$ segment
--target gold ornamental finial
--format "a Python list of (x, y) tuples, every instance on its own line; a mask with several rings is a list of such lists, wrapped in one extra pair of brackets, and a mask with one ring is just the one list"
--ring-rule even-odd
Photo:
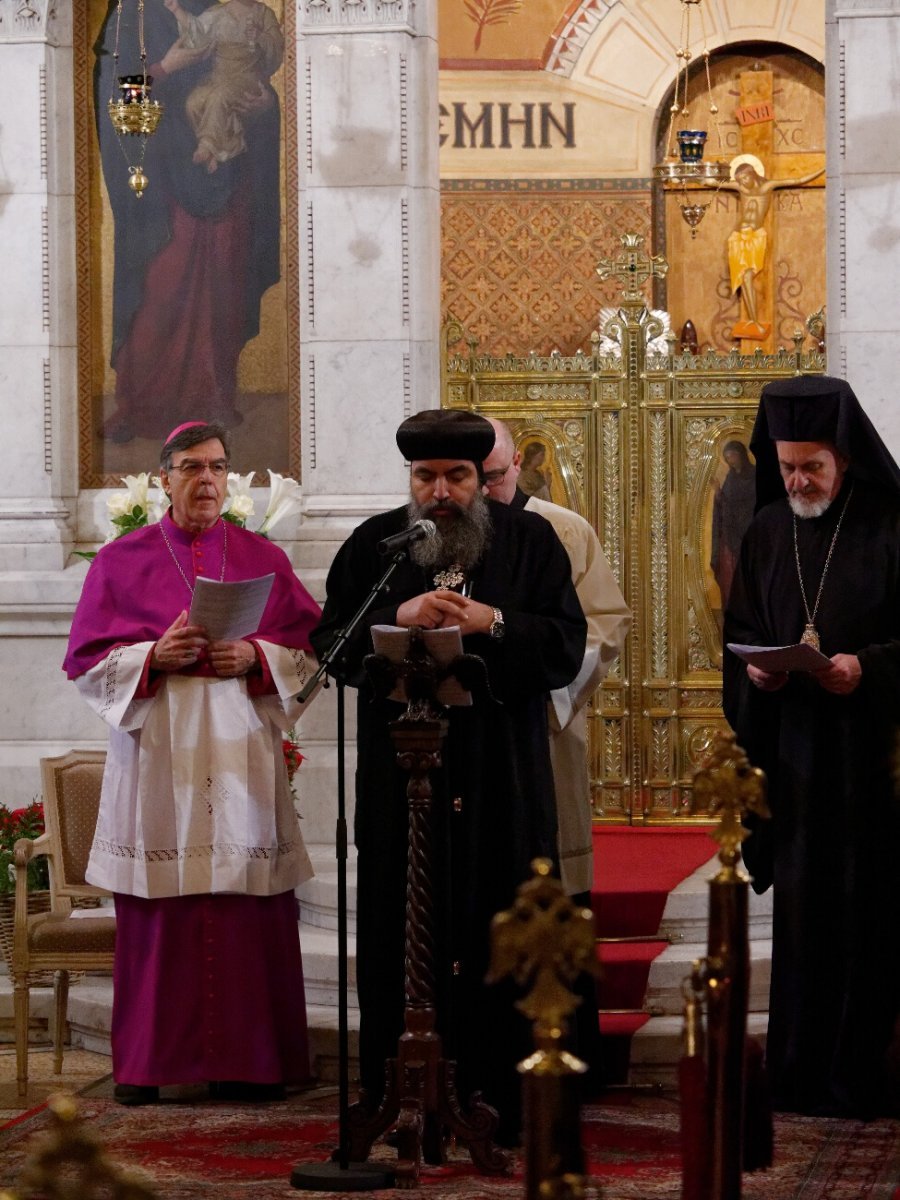
[(521, 886), (512, 908), (496, 915), (492, 923), (492, 949), (488, 982), (496, 982), (509, 976), (522, 986), (531, 988), (516, 1005), (536, 1026), (536, 1037), (557, 1036), (581, 1000), (569, 987), (582, 972), (598, 973), (592, 911), (572, 904), (558, 879), (553, 877), (551, 860), (539, 858), (532, 862), (534, 877)]
[(664, 278), (668, 271), (668, 263), (663, 255), (651, 256), (643, 250), (644, 235), (629, 231), (620, 238), (625, 252), (616, 260), (604, 259), (597, 264), (596, 272), (601, 280), (615, 278), (619, 280), (623, 289), (620, 304), (625, 308), (643, 308), (645, 301), (641, 290), (647, 279)]
[(734, 733), (718, 731), (714, 736), (710, 754), (694, 778), (693, 811), (706, 811), (721, 819), (712, 836), (720, 843), (719, 859), (723, 866), (716, 879), (722, 880), (745, 877), (736, 868), (740, 846), (749, 834), (742, 824), (742, 817), (749, 812), (767, 818), (771, 816), (765, 798), (765, 772), (751, 766), (742, 748), (738, 746)]

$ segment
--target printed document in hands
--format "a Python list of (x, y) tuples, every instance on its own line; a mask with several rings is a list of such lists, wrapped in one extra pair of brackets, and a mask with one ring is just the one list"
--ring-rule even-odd
[[(463, 654), (460, 626), (450, 626), (422, 631), (422, 639), (428, 653), (440, 669), (449, 665), (454, 659)], [(406, 658), (410, 642), (409, 629), (388, 625), (372, 625), (371, 631), (374, 651), (398, 665)], [(472, 693), (464, 688), (453, 675), (438, 684), (435, 693), (436, 700), (446, 706), (472, 706)], [(404, 702), (408, 700), (402, 678), (396, 684), (388, 698)]]
[(738, 657), (749, 664), (770, 673), (797, 671), (814, 671), (821, 670), (831, 665), (830, 659), (808, 644), (802, 642), (794, 645), (775, 647), (766, 647), (727, 643), (727, 647)]
[(274, 572), (264, 576), (244, 581), (222, 582), (202, 576), (197, 576), (188, 619), (189, 624), (203, 626), (212, 641), (237, 640), (257, 632), (272, 588)]

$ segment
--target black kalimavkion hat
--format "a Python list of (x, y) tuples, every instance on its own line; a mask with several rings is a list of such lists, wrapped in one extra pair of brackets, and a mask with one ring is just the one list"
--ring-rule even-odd
[(486, 419), (474, 413), (461, 410), (428, 410), (416, 414), (403, 422), (396, 432), (397, 445), (407, 461), (435, 459), (455, 459), (472, 461), (480, 468), (482, 461), (487, 458), (494, 446), (495, 434), (493, 427)]
[(763, 388), (750, 446), (756, 460), (756, 509), (785, 496), (775, 442), (822, 442), (832, 444), (850, 463), (849, 472), (852, 476), (885, 487), (900, 496), (900, 469), (846, 381), (825, 375), (802, 375), (769, 383)]

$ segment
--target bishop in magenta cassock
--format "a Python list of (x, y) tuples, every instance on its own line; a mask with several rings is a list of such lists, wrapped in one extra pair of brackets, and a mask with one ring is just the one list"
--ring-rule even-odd
[[(112, 1028), (113, 1069), (117, 1098), (124, 1103), (152, 1103), (160, 1085), (209, 1082), (220, 1096), (268, 1099), (309, 1076), (305, 1006), (294, 888), (312, 875), (283, 759), (282, 738), (301, 713), (295, 699), (314, 666), (309, 640), (319, 609), (294, 574), (286, 555), (265, 539), (220, 518), (227, 477), (227, 434), (217, 425), (192, 422), (173, 431), (162, 451), (161, 481), (173, 504), (163, 519), (104, 546), (92, 564), (76, 611), (64, 667), (86, 701), (110, 726), (108, 755), (87, 879), (115, 893), (117, 931)], [(236, 582), (271, 574), (274, 583), (257, 632), (248, 640), (213, 642), (187, 617), (197, 576)]]

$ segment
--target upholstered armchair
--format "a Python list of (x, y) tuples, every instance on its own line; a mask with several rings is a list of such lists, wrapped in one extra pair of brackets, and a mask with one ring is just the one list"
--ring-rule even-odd
[[(115, 918), (111, 909), (86, 916), (73, 906), (73, 901), (110, 894), (85, 882), (85, 872), (97, 819), (105, 751), (71, 751), (65, 755), (41, 759), (45, 831), (37, 840), (21, 839), (15, 845), (16, 880), (13, 954), (14, 1000), (18, 1095), (25, 1098), (28, 1076), (28, 1035), (30, 1000), (30, 976), (37, 972), (54, 972), (54, 1072), (59, 1074), (62, 1066), (70, 971), (111, 971), (115, 940)], [(28, 914), (27, 865), (36, 855), (46, 855), (49, 861), (51, 911)]]

